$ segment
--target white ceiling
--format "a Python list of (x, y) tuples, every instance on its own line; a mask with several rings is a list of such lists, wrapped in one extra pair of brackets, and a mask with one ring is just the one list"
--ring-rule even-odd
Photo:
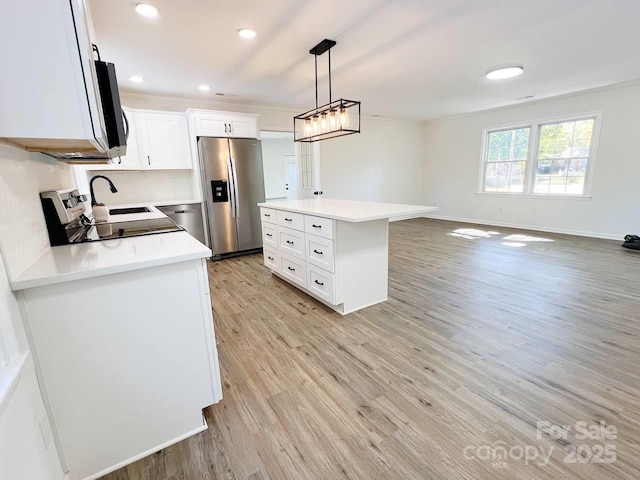
[[(96, 38), (104, 59), (115, 63), (122, 91), (268, 106), (293, 107), (303, 111), (314, 107), (314, 61), (308, 50), (325, 37), (338, 41), (332, 51), (333, 97), (362, 100), (362, 114), (426, 120), (525, 102), (531, 94), (534, 100), (639, 79), (640, 3), (636, 0), (306, 0), (146, 0), (161, 11), (157, 18), (143, 18), (134, 12), (135, 0), (89, 0)], [(489, 67), (511, 63), (524, 64), (524, 76), (495, 82), (484, 78)], [(328, 102), (326, 54), (318, 57), (320, 104)], [(259, 32), (255, 39), (241, 39), (236, 32), (246, 26)], [(130, 74), (140, 74), (146, 79), (141, 85), (128, 82)], [(210, 93), (195, 90), (199, 83), (211, 84)], [(216, 92), (234, 96), (215, 96)]]

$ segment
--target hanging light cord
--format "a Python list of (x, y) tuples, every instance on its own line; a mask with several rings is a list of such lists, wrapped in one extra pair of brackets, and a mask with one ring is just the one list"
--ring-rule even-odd
[(328, 54), (328, 63), (329, 83), (329, 103), (333, 102), (332, 101), (332, 96), (331, 77), (331, 50), (329, 47)]
[(317, 63), (317, 54), (314, 54), (315, 68), (315, 84), (316, 104), (316, 110), (318, 107), (318, 82)]

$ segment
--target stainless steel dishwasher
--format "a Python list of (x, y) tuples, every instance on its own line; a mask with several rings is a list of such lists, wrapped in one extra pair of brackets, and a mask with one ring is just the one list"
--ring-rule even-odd
[(193, 203), (191, 204), (169, 205), (156, 206), (159, 210), (170, 218), (176, 223), (186, 229), (188, 233), (204, 244), (206, 244), (203, 223), (202, 211), (200, 203)]

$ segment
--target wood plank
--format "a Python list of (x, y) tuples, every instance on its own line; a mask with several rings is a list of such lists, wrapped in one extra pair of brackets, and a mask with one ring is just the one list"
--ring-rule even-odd
[[(109, 480), (170, 479), (472, 479), (534, 480), (640, 479), (640, 281), (640, 255), (620, 249), (619, 242), (416, 218), (390, 224), (389, 301), (343, 317), (269, 273), (258, 254), (208, 264), (223, 382), (224, 401), (205, 410), (210, 429), (104, 477)], [(605, 422), (618, 428), (614, 464), (564, 463), (569, 449), (585, 444), (592, 446), (600, 442), (580, 440), (572, 430), (566, 440), (535, 436), (538, 420), (560, 425)], [(502, 469), (485, 460), (464, 458), (464, 448), (499, 445), (552, 449), (549, 464), (543, 466), (510, 457)]]

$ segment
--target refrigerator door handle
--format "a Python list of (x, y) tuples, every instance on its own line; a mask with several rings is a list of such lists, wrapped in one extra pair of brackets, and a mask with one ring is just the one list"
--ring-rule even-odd
[(230, 157), (227, 160), (227, 168), (229, 181), (228, 185), (229, 193), (229, 198), (231, 206), (231, 214), (233, 218), (237, 217), (237, 210), (236, 206), (237, 196), (236, 179), (235, 181), (234, 171), (232, 167), (232, 161)]
[(238, 218), (239, 204), (239, 198), (237, 180), (237, 173), (234, 159), (231, 157), (229, 158), (233, 175), (233, 194), (234, 200), (233, 204), (234, 210), (234, 217)]

